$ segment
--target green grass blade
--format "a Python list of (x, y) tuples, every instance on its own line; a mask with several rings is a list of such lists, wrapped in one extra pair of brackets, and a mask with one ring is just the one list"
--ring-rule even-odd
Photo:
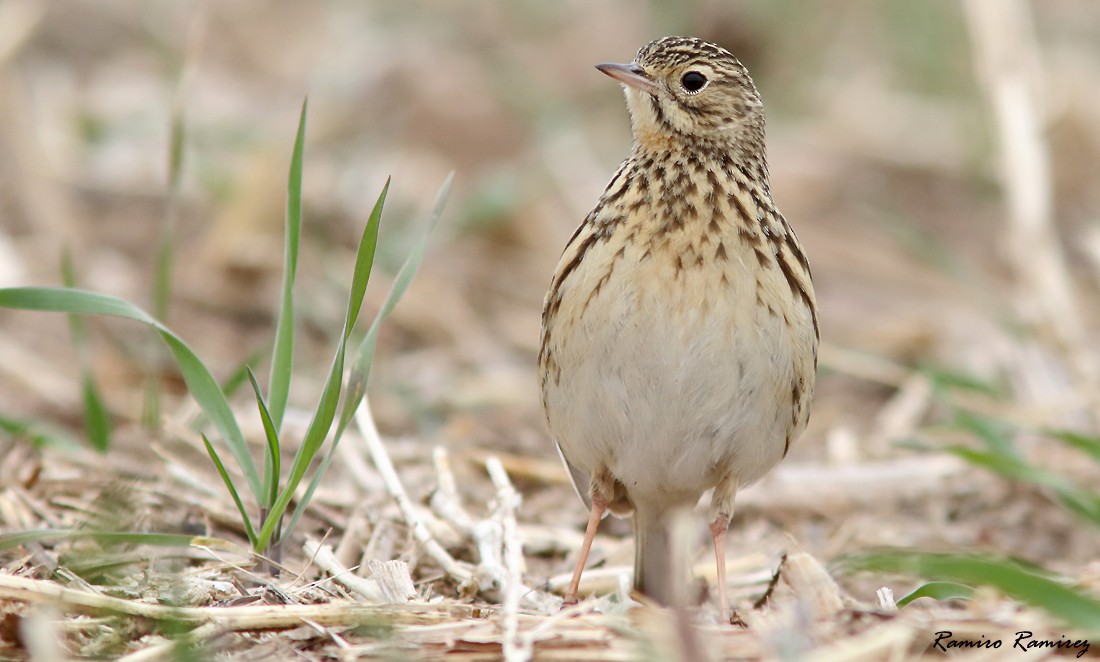
[(301, 198), (304, 144), (308, 104), (308, 99), (303, 101), (288, 177), (285, 217), (285, 238), (283, 280), (280, 307), (272, 356), (268, 395), (268, 403), (276, 431), (281, 428), (289, 393), (292, 374), (295, 316), (293, 293), (299, 256), (302, 211)]
[[(194, 559), (183, 546), (169, 545), (177, 550), (176, 553), (158, 552), (154, 558), (146, 550), (120, 551), (113, 549), (104, 552), (90, 553), (83, 551), (77, 554), (65, 554), (59, 556), (59, 561), (69, 572), (94, 584), (112, 581), (104, 578), (104, 575), (133, 574), (140, 568), (156, 565), (160, 567), (171, 561), (178, 561), (177, 566), (185, 566)], [(168, 602), (162, 599), (162, 605)], [(182, 662), (177, 659), (172, 662)]]
[(373, 267), (376, 253), (381, 216), (390, 186), (390, 179), (387, 178), (369, 216), (356, 251), (356, 259), (353, 271), (352, 285), (349, 292), (348, 305), (343, 332), (343, 341), (347, 341), (358, 318), (367, 286), (368, 286)]
[[(112, 432), (109, 415), (92, 370), (88, 347), (86, 323), (82, 316), (71, 313), (68, 317), (72, 339), (77, 352), (80, 373), (84, 423), (85, 432), (93, 448), (102, 453), (107, 451), (110, 446)], [(76, 284), (75, 270), (70, 250), (66, 247), (62, 255), (62, 281), (65, 288), (75, 289)]]
[(1011, 437), (1011, 430), (1005, 423), (962, 410), (955, 410), (953, 414), (953, 422), (956, 427), (969, 433), (983, 442), (989, 449), (1002, 456), (1009, 457), (1019, 457), (1019, 453), (1014, 444)]
[(183, 167), (184, 147), (186, 139), (186, 125), (183, 110), (182, 97), (177, 95), (172, 109), (170, 130), (168, 172), (168, 188), (170, 195), (177, 195), (182, 179)]
[(453, 172), (446, 178), (439, 191), (423, 238), (413, 249), (401, 267), (387, 297), (372, 323), (365, 337), (356, 350), (354, 362), (350, 371), (347, 395), (337, 431), (337, 439), (349, 423), (365, 394), (380, 326), (402, 297), (418, 270), (432, 233), (439, 222), (453, 181)]
[[(49, 543), (87, 539), (93, 539), (105, 544), (138, 544), (171, 547), (199, 544), (203, 539), (193, 535), (138, 532), (107, 532), (84, 529), (39, 529), (0, 534), (0, 550), (5, 550), (31, 543)], [(226, 547), (231, 545), (224, 540), (218, 547)]]
[(174, 228), (165, 227), (156, 253), (154, 282), (153, 303), (154, 315), (159, 319), (167, 319), (170, 306), (175, 255), (175, 235)]
[(272, 537), (298, 486), (303, 479), (313, 458), (317, 455), (327, 435), (334, 418), (341, 388), (340, 384), (344, 359), (344, 353), (341, 349), (334, 361), (314, 415), (292, 464), (287, 480), (271, 509), (260, 533), (257, 549), (263, 550), (273, 541)]
[(292, 464), (287, 480), (270, 510), (259, 534), (255, 549), (264, 551), (273, 540), (275, 530), (293, 496), (294, 491), (303, 478), (312, 460), (316, 455), (328, 434), (336, 409), (340, 394), (345, 342), (341, 341), (313, 417)]
[[(176, 230), (179, 206), (179, 193), (182, 180), (184, 151), (186, 133), (181, 96), (177, 93), (172, 105), (168, 152), (168, 174), (166, 203), (154, 258), (153, 271), (152, 309), (154, 317), (164, 323), (168, 322), (172, 295), (172, 288), (176, 250)], [(147, 347), (147, 369), (143, 394), (142, 423), (147, 430), (154, 431), (160, 427), (161, 411), (161, 400), (160, 385), (162, 369), (156, 347), (150, 342)]]
[(278, 488), (281, 471), (280, 443), (277, 430), (254, 373), (248, 368), (247, 375), (253, 388), (267, 441), (267, 452), (265, 456), (265, 471), (270, 473), (265, 476), (264, 485), (268, 487), (265, 497), (261, 502), (261, 506), (267, 511), (274, 504), (278, 494)]
[(1057, 496), (1060, 502), (1074, 514), (1095, 526), (1100, 526), (1100, 496), (1074, 487), (1057, 491)]
[(287, 527), (287, 531), (293, 530), (336, 451), (344, 429), (365, 395), (365, 391), (380, 324), (394, 307), (406, 290), (418, 270), (431, 235), (438, 223), (453, 180), (453, 173), (446, 179), (439, 192), (423, 238), (406, 259), (398, 273), (390, 292), (374, 320), (366, 337), (357, 350), (355, 363), (350, 372), (348, 390), (339, 425), (332, 444), (323, 458), (320, 466), (307, 487), (302, 499), (292, 514)]
[(991, 396), (997, 398), (1004, 397), (1004, 391), (993, 383), (967, 374), (928, 364), (920, 365), (920, 371), (929, 379), (934, 391), (941, 396), (950, 391), (955, 390), (976, 393)]
[(221, 383), (221, 387), (226, 396), (230, 397), (246, 383), (249, 379), (250, 366), (255, 364), (261, 360), (266, 351), (265, 349), (258, 349), (250, 353), (244, 362), (240, 363)]
[(927, 597), (940, 601), (955, 599), (969, 599), (976, 591), (971, 587), (960, 583), (939, 581), (925, 583), (897, 601), (896, 604), (900, 609), (918, 598)]
[(78, 449), (82, 444), (62, 430), (54, 428), (51, 424), (31, 419), (22, 419), (9, 417), (0, 414), (0, 431), (14, 438), (26, 441), (36, 448), (51, 447), (66, 449)]
[(1089, 455), (1095, 462), (1100, 463), (1100, 438), (1086, 435), (1069, 431), (1059, 431), (1054, 430), (1045, 432), (1050, 436), (1072, 447)]
[(216, 451), (205, 434), (201, 435), (205, 447), (209, 455), (232, 498), (238, 510), (248, 538), (254, 549), (256, 549), (256, 535), (247, 511), (229, 474)]
[(84, 426), (90, 442), (97, 451), (104, 453), (110, 448), (112, 432), (109, 414), (93, 376), (88, 373), (81, 376), (81, 388), (84, 417)]
[(360, 313), (363, 299), (373, 265), (381, 216), (389, 185), (387, 180), (364, 229), (358, 248), (353, 277), (343, 329), (333, 362), (316, 410), (292, 464), (288, 478), (259, 534), (257, 549), (265, 549), (275, 533), (275, 529), (314, 457), (319, 451), (332, 425), (339, 402), (347, 342)]
[[(220, 384), (224, 395), (228, 399), (234, 395), (248, 380), (248, 367), (257, 363), (263, 359), (264, 355), (268, 353), (268, 349), (258, 349), (249, 354), (244, 361), (238, 364), (234, 369)], [(188, 425), (191, 430), (197, 432), (209, 422), (204, 413), (200, 410), (192, 418)]]
[(1015, 561), (973, 554), (935, 553), (904, 551), (886, 551), (850, 557), (843, 563), (847, 567), (865, 571), (895, 573), (932, 578), (941, 581), (993, 587), (1006, 596), (1023, 603), (1042, 609), (1069, 625), (1100, 635), (1100, 600), (1075, 587), (1057, 581), (1053, 576)]
[(336, 436), (329, 448), (325, 453), (319, 465), (313, 475), (307, 487), (288, 520), (285, 530), (288, 533), (294, 530), (295, 526), (309, 504), (313, 494), (324, 476), (339, 444), (340, 437)]
[(979, 450), (963, 446), (952, 445), (943, 449), (973, 465), (978, 466), (1011, 479), (1048, 486), (1052, 486), (1063, 483), (1061, 479), (1038, 468), (1018, 458), (1004, 455), (994, 452)]
[(143, 398), (141, 420), (143, 428), (153, 434), (160, 426), (161, 416), (160, 387), (160, 368), (155, 359), (155, 343), (151, 340), (148, 344), (150, 359), (142, 362), (150, 369), (145, 376), (145, 384), (143, 390)]
[(16, 288), (0, 288), (0, 307), (62, 313), (107, 315), (137, 321), (155, 328), (169, 348), (176, 361), (188, 389), (218, 431), (238, 462), (258, 500), (261, 494), (259, 475), (249, 454), (246, 443), (222, 390), (214, 378), (190, 348), (168, 328), (131, 303), (108, 295), (78, 290), (55, 288), (20, 287)]
[(167, 201), (154, 266), (153, 314), (158, 320), (167, 321), (170, 306), (176, 247), (176, 230), (180, 190), (182, 182), (186, 137), (186, 125), (183, 108), (183, 80), (172, 102), (168, 151), (167, 178)]
[[(1076, 486), (1059, 474), (1032, 463), (1022, 456), (1012, 440), (1012, 428), (1003, 422), (957, 409), (953, 413), (953, 427), (966, 432), (983, 442), (986, 447), (983, 451), (955, 444), (944, 449), (974, 465), (994, 472), (1009, 479), (1043, 487), (1052, 491), (1059, 502), (1074, 514), (1094, 526), (1100, 526), (1100, 494)], [(1087, 454), (1094, 459), (1100, 460), (1100, 440), (1071, 432), (1047, 431), (1047, 434)]]
[(259, 482), (259, 475), (248, 451), (247, 445), (221, 388), (207, 369), (185, 343), (162, 326), (158, 329), (173, 355), (190, 392), (207, 414), (238, 462), (258, 502), (262, 494)]
[(0, 307), (26, 310), (80, 314), (97, 314), (127, 318), (155, 326), (157, 322), (145, 312), (130, 303), (112, 296), (82, 290), (40, 287), (16, 287), (12, 288), (0, 288)]
[(1100, 526), (1100, 495), (1081, 488), (1068, 481), (1060, 475), (1044, 468), (1029, 463), (1014, 455), (1006, 455), (993, 451), (983, 451), (961, 446), (949, 446), (944, 449), (971, 464), (988, 470), (1010, 479), (1043, 487), (1052, 491), (1060, 502), (1077, 516), (1094, 525)]

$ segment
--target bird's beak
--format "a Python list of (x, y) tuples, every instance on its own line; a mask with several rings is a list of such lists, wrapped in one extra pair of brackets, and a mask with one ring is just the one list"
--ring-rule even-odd
[(658, 87), (654, 80), (637, 64), (623, 64), (610, 63), (595, 65), (598, 70), (625, 85), (655, 95), (658, 91)]

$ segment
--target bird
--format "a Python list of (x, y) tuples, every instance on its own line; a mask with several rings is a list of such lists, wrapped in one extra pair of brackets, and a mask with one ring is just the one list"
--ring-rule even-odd
[(673, 523), (712, 490), (708, 519), (715, 557), (721, 614), (728, 614), (724, 546), (737, 492), (762, 477), (784, 458), (807, 424), (815, 386), (819, 333), (818, 311), (808, 260), (799, 240), (773, 200), (765, 151), (765, 118), (762, 100), (745, 66), (726, 48), (694, 37), (664, 37), (644, 45), (629, 64), (598, 64), (596, 69), (623, 85), (631, 122), (633, 147), (562, 252), (543, 303), (537, 374), (548, 427), (571, 481), (590, 512), (585, 535), (564, 603), (576, 604), (579, 584), (597, 527), (606, 513), (632, 518), (635, 547), (633, 589), (659, 605), (675, 606), (692, 578), (686, 555), (679, 554)]

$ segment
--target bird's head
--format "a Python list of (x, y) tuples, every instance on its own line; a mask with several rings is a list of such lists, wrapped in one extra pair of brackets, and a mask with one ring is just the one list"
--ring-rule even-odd
[(654, 41), (641, 48), (631, 64), (599, 64), (596, 68), (624, 85), (635, 140), (641, 147), (654, 148), (686, 142), (708, 143), (738, 151), (763, 149), (764, 114), (761, 99), (745, 67), (728, 51), (716, 45), (696, 38), (666, 37)]

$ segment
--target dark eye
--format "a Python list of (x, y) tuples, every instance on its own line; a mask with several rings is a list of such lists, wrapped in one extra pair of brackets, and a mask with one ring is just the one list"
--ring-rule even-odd
[(708, 83), (706, 76), (696, 71), (689, 71), (682, 76), (681, 83), (685, 90), (690, 93), (694, 93), (699, 91)]

